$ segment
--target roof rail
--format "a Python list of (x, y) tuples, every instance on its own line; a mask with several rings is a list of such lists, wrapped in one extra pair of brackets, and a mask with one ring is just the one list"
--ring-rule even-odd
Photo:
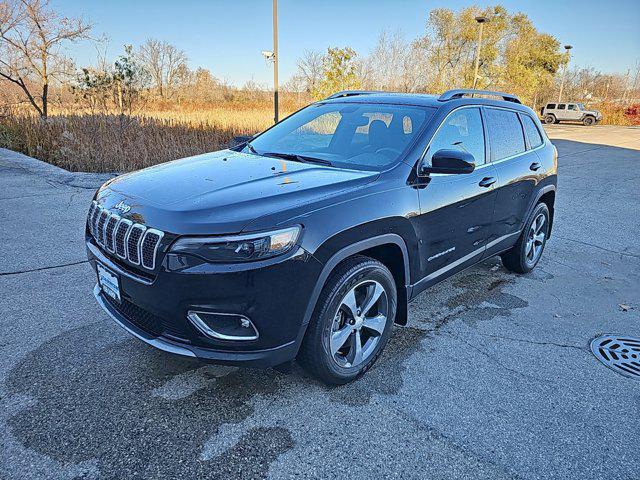
[(356, 90), (345, 90), (333, 94), (326, 98), (327, 99), (343, 98), (347, 97), (363, 95), (381, 93), (386, 93), (384, 92), (378, 91)]
[(445, 92), (437, 99), (440, 101), (446, 101), (461, 98), (466, 95), (470, 95), (473, 96), (474, 94), (495, 96), (500, 97), (505, 101), (521, 104), (521, 102), (517, 96), (501, 92), (484, 90), (466, 89), (453, 89)]

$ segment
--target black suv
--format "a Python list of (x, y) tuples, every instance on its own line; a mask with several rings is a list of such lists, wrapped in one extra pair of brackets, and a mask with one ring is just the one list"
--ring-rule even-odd
[(354, 379), (373, 365), (390, 336), (393, 323), (406, 324), (408, 302), (432, 284), (498, 253), (509, 270), (520, 273), (530, 272), (539, 260), (552, 227), (557, 175), (557, 154), (533, 112), (510, 94), (455, 89), (438, 96), (357, 91), (342, 92), (304, 108), (248, 141), (230, 149), (171, 162), (112, 179), (98, 190), (89, 211), (86, 232), (87, 255), (99, 279), (93, 293), (102, 307), (116, 322), (138, 338), (165, 351), (219, 363), (270, 367), (297, 360), (323, 381), (340, 385)]

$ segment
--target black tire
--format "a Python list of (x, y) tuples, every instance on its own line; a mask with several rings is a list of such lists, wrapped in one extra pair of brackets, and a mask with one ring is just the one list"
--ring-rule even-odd
[(591, 126), (595, 124), (596, 122), (594, 117), (592, 116), (588, 116), (583, 119), (583, 125), (586, 126)]
[(551, 124), (556, 123), (556, 119), (554, 115), (550, 114), (549, 114), (545, 116), (544, 119), (545, 124)]
[[(328, 278), (318, 299), (315, 310), (307, 329), (297, 360), (308, 372), (327, 384), (339, 385), (353, 381), (369, 369), (381, 354), (390, 336), (397, 309), (397, 292), (395, 282), (391, 273), (381, 262), (365, 256), (357, 255), (347, 259), (338, 265)], [(336, 333), (333, 329), (339, 323), (338, 318), (342, 315), (345, 296), (354, 289), (364, 284), (365, 290), (368, 281), (382, 286), (386, 297), (386, 323), (383, 319), (384, 329), (382, 334), (376, 336), (376, 342), (371, 348), (369, 355), (359, 365), (339, 365), (340, 352), (331, 353), (331, 335)], [(356, 337), (348, 336), (353, 342)], [(365, 337), (359, 333), (357, 338)], [(349, 343), (348, 339), (345, 346)]]
[[(534, 209), (526, 223), (522, 233), (517, 242), (511, 249), (501, 254), (502, 264), (509, 270), (513, 272), (522, 274), (531, 272), (534, 269), (541, 257), (549, 234), (550, 218), (549, 209), (545, 203), (538, 203)], [(534, 258), (530, 257), (530, 246), (532, 227), (535, 229), (534, 221), (536, 221), (540, 215), (544, 215), (544, 223), (542, 229), (544, 237), (537, 251), (538, 245), (535, 241), (533, 247)]]

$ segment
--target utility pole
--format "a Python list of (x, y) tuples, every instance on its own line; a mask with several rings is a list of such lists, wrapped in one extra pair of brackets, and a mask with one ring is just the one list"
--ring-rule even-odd
[(478, 16), (474, 18), (479, 23), (479, 32), (476, 52), (474, 73), (473, 86), (472, 88), (475, 90), (477, 85), (479, 65), (481, 47), (482, 43), (483, 27), (484, 23), (488, 21), (487, 17), (482, 16)]
[(273, 48), (274, 70), (274, 123), (277, 123), (279, 120), (279, 104), (278, 93), (279, 88), (278, 75), (278, 30), (277, 7), (277, 0), (273, 0)]
[(564, 47), (566, 51), (568, 58), (564, 68), (561, 80), (561, 84), (558, 97), (558, 103), (562, 102), (561, 101), (564, 87), (565, 79), (570, 59), (570, 51), (573, 47), (570, 45), (565, 45)]

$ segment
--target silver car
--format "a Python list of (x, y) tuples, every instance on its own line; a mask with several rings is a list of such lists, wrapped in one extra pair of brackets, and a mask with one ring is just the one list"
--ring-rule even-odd
[(602, 120), (602, 115), (599, 111), (587, 109), (582, 103), (548, 103), (541, 111), (541, 115), (544, 123), (548, 124), (564, 122), (580, 122), (587, 126), (594, 125)]

